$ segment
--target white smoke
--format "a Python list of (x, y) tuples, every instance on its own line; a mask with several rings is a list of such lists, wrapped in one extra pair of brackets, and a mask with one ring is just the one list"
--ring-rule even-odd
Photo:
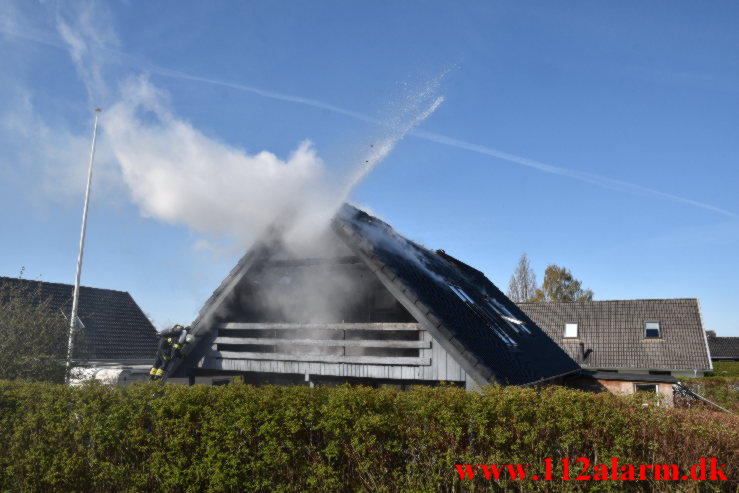
[(314, 214), (316, 209), (322, 209), (325, 168), (309, 141), (301, 142), (289, 157), (282, 159), (267, 151), (251, 154), (206, 136), (188, 123), (172, 115), (166, 107), (167, 96), (142, 78), (138, 78), (125, 85), (123, 99), (106, 111), (102, 119), (107, 136), (134, 201), (144, 215), (170, 223), (185, 225), (198, 232), (234, 238), (240, 242), (252, 240), (282, 214)]
[(235, 239), (239, 248), (245, 247), (271, 227), (278, 225), (288, 242), (305, 240), (324, 226), (363, 177), (390, 153), (399, 140), (434, 111), (443, 99), (437, 98), (423, 111), (416, 103), (400, 119), (403, 123), (395, 124), (362, 156), (347, 177), (332, 176), (309, 140), (302, 141), (289, 156), (283, 159), (268, 151), (251, 154), (207, 136), (169, 111), (167, 95), (141, 77), (130, 81), (124, 86), (122, 99), (103, 114), (102, 122), (112, 150), (121, 167), (123, 178), (130, 190), (132, 198), (144, 215), (170, 223), (184, 225), (198, 232)]

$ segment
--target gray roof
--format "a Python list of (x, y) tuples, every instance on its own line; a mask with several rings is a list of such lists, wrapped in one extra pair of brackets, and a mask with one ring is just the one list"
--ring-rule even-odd
[(709, 337), (708, 341), (711, 357), (714, 360), (739, 360), (739, 337)]
[[(580, 343), (584, 343), (584, 350), (592, 349), (591, 354), (580, 365), (587, 368), (613, 369), (618, 368), (665, 370), (707, 370), (711, 368), (698, 299), (647, 299), (643, 300), (621, 300), (609, 301), (520, 303), (519, 307), (574, 359), (578, 360), (581, 352)], [(645, 322), (660, 322), (660, 338), (648, 340), (645, 336)], [(564, 338), (564, 323), (578, 323), (578, 338)]]
[[(156, 330), (128, 292), (80, 286), (78, 315), (83, 324), (84, 350), (83, 354), (78, 353), (77, 348), (74, 356), (88, 360), (106, 360), (119, 361), (147, 359), (153, 360), (158, 342)], [(37, 300), (41, 302), (49, 299), (49, 308), (56, 312), (61, 311), (67, 318), (71, 312), (73, 285), (5, 277), (0, 277), (0, 283), (16, 286), (39, 294)]]

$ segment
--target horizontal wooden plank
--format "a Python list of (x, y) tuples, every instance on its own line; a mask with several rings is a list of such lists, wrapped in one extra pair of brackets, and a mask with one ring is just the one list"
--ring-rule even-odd
[(289, 339), (267, 338), (247, 338), (220, 336), (215, 339), (216, 344), (270, 345), (312, 346), (332, 346), (355, 347), (396, 348), (431, 348), (430, 341), (379, 340), (346, 340), (340, 339), (336, 340), (316, 339)]
[(216, 325), (219, 330), (322, 330), (404, 330), (415, 331), (420, 330), (420, 324), (416, 323), (345, 323), (317, 324), (313, 323), (309, 324), (289, 323), (255, 323), (229, 322)]
[(208, 356), (212, 358), (225, 359), (241, 359), (283, 361), (300, 361), (330, 363), (345, 363), (385, 365), (428, 366), (431, 364), (430, 358), (410, 357), (393, 357), (359, 356), (317, 355), (307, 355), (303, 354), (295, 355), (271, 353), (238, 352), (220, 351), (211, 351)]
[(322, 265), (337, 265), (356, 264), (363, 265), (363, 262), (357, 256), (343, 256), (341, 257), (313, 258), (289, 259), (272, 259), (265, 262), (263, 267), (301, 267)]

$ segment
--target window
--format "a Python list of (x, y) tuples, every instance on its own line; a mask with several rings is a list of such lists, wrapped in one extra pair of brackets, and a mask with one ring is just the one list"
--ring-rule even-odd
[(497, 300), (491, 297), (485, 296), (485, 298), (488, 302), (488, 304), (502, 319), (506, 321), (513, 330), (518, 333), (522, 330), (527, 334), (531, 334), (530, 330), (526, 327), (524, 322), (515, 318), (509, 310), (501, 303)]
[(474, 301), (460, 288), (454, 285), (450, 284), (449, 285), (450, 289), (463, 301), (467, 303), (474, 304)]
[(643, 392), (658, 393), (658, 386), (655, 384), (635, 384), (635, 391), (638, 392)]
[(448, 286), (462, 301), (468, 305), (475, 315), (482, 319), (491, 330), (507, 345), (512, 347), (518, 344), (501, 328), (497, 326), (494, 320), (482, 310), (462, 288), (452, 284), (448, 284)]
[(660, 326), (659, 322), (645, 322), (645, 338), (660, 338)]
[(578, 336), (578, 324), (576, 323), (566, 323), (565, 326), (564, 337), (567, 338), (577, 338)]
[(505, 333), (505, 331), (497, 327), (493, 324), (488, 325), (498, 337), (502, 340), (509, 346), (517, 346), (517, 344), (509, 335)]

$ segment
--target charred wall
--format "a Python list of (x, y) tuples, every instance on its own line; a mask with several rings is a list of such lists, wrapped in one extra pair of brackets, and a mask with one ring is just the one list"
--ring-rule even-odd
[(344, 256), (325, 259), (315, 259), (297, 258), (265, 261), (253, 267), (249, 274), (242, 279), (228, 303), (222, 320), (259, 323), (328, 323), (415, 322), (413, 318), (357, 257)]

